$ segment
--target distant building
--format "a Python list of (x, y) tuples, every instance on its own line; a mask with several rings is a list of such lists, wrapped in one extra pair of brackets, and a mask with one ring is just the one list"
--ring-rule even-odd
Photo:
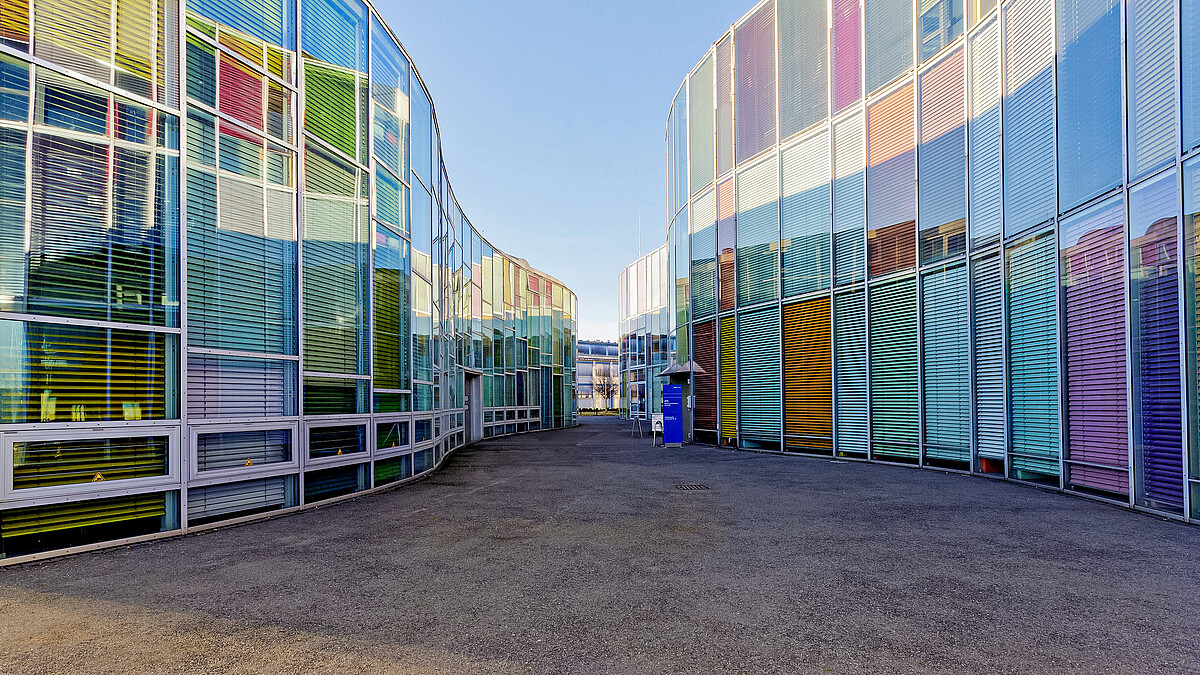
[[(617, 342), (608, 341), (578, 341), (577, 346), (576, 373), (576, 382), (577, 408), (608, 409), (615, 407), (619, 392), (620, 381), (618, 364), (619, 350)], [(606, 396), (605, 390), (606, 381), (614, 384)]]
[(618, 308), (620, 351), (621, 393), (621, 416), (634, 417), (647, 418), (649, 414), (661, 412), (661, 395), (663, 379), (656, 376), (667, 367), (670, 355), (674, 350), (669, 341), (669, 293), (667, 273), (668, 265), (668, 246), (664, 244), (623, 269), (618, 278)]

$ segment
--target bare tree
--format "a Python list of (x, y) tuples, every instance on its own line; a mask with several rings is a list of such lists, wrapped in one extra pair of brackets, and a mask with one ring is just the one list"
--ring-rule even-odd
[(597, 363), (593, 365), (592, 387), (594, 395), (603, 399), (603, 407), (606, 411), (609, 405), (609, 401), (619, 393), (619, 385), (613, 372), (610, 364), (602, 363)]

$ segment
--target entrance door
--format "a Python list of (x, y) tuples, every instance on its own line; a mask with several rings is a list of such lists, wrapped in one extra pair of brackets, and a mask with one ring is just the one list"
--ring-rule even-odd
[(479, 374), (465, 373), (464, 392), (466, 400), (466, 411), (465, 422), (467, 443), (475, 442), (483, 438), (483, 411), (482, 378)]

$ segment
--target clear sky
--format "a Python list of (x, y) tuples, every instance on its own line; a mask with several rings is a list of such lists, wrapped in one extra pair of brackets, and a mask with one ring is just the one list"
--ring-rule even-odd
[(641, 213), (643, 251), (651, 250), (665, 239), (665, 125), (671, 102), (684, 77), (718, 36), (754, 5), (756, 0), (612, 1), (378, 0), (374, 3), (409, 53), (434, 99), (450, 181), (467, 216), (496, 246), (561, 279), (580, 296), (580, 339), (616, 339), (616, 273), (638, 256), (638, 217)]

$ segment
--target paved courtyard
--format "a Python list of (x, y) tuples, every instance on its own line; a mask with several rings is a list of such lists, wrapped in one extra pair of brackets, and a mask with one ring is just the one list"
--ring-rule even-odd
[[(1200, 673), (1200, 529), (1082, 499), (974, 477), (892, 467), (691, 447), (656, 450), (613, 418), (590, 418), (580, 428), (489, 441), (457, 454), (435, 476), (418, 484), (291, 516), (143, 545), (0, 570), (0, 673), (212, 672), (585, 673), (999, 672)], [(705, 484), (709, 490), (677, 490), (680, 484)]]

